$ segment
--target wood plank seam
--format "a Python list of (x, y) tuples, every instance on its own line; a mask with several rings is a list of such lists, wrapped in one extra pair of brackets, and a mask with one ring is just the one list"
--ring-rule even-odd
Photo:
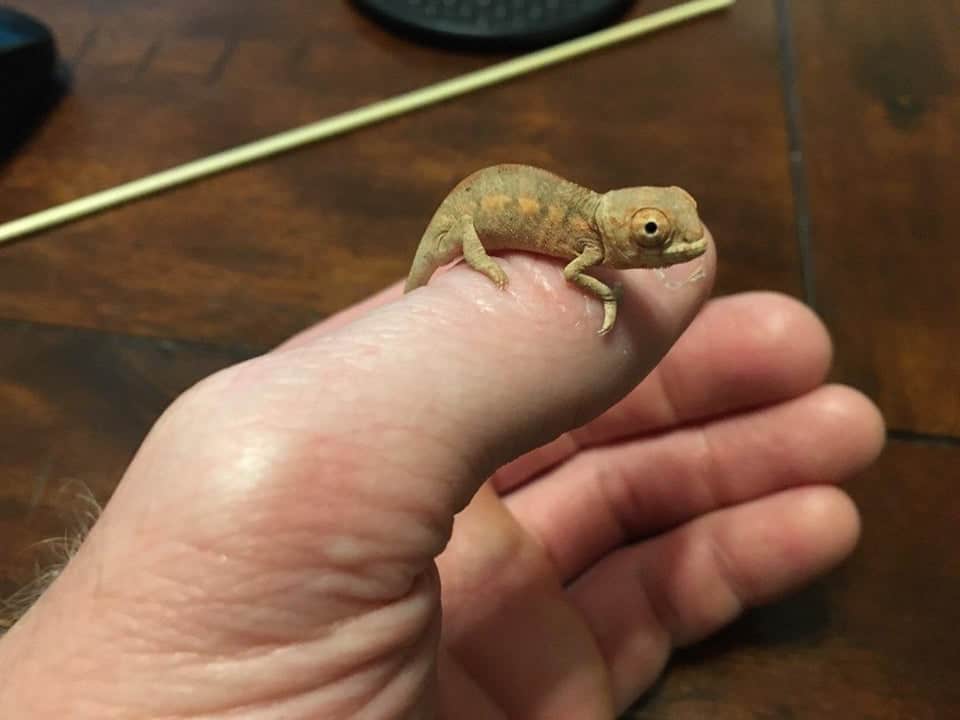
[(946, 434), (930, 433), (919, 432), (907, 429), (895, 428), (890, 428), (887, 433), (889, 439), (911, 444), (922, 445), (931, 445), (953, 447), (960, 447), (960, 437)]
[(817, 310), (816, 281), (812, 255), (811, 218), (800, 118), (800, 105), (795, 54), (792, 38), (793, 29), (790, 13), (790, 0), (774, 0), (777, 18), (778, 43), (781, 68), (781, 81), (788, 142), (788, 161), (794, 206), (796, 232), (805, 302), (813, 309)]

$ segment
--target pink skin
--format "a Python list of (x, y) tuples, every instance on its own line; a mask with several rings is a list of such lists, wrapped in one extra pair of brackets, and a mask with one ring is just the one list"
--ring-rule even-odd
[[(758, 292), (708, 302), (709, 280), (670, 291), (652, 272), (625, 272), (621, 320), (606, 339), (594, 333), (601, 307), (564, 281), (559, 262), (513, 252), (502, 259), (512, 279), (507, 293), (464, 266), (445, 271), (420, 292), (403, 297), (399, 285), (303, 333), (263, 357), (220, 372), (180, 397), (148, 436), (84, 547), (49, 592), (0, 643), (0, 716), (7, 719), (246, 718), (560, 718), (613, 717), (653, 681), (674, 647), (701, 639), (735, 619), (744, 608), (797, 588), (846, 558), (858, 539), (858, 512), (837, 485), (872, 462), (883, 446), (883, 422), (874, 405), (852, 389), (823, 384), (832, 353), (825, 329), (803, 305), (782, 296)], [(708, 279), (716, 268), (712, 242), (705, 261)]]

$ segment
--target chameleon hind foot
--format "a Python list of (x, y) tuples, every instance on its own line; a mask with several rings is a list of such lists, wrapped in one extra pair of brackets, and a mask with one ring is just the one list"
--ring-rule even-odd
[(501, 291), (508, 285), (508, 277), (500, 265), (486, 253), (470, 217), (466, 216), (458, 224), (457, 229), (462, 241), (462, 250), (465, 261), (474, 269), (488, 277)]

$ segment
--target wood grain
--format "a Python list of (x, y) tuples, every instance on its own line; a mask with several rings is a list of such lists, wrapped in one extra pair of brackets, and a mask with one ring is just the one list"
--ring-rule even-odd
[(174, 398), (198, 380), (224, 366), (248, 357), (245, 353), (178, 342), (126, 337), (76, 329), (0, 321), (0, 442), (0, 546), (6, 548), (0, 564), (0, 594), (4, 597), (31, 578), (35, 562), (49, 560), (36, 543), (76, 532), (86, 506), (86, 494), (101, 504), (107, 500), (152, 424)]
[(837, 377), (865, 390), (880, 403), (892, 427), (916, 432), (960, 435), (960, 375), (956, 361), (960, 351), (960, 257), (957, 247), (960, 228), (956, 205), (960, 163), (960, 1), (914, 2), (859, 0), (840, 3), (822, 1), (794, 3), (802, 114), (812, 213), (812, 244), (819, 306), (838, 340)]
[[(701, 21), (334, 140), (32, 237), (0, 253), (0, 316), (113, 331), (264, 347), (402, 277), (434, 207), (459, 179), (481, 166), (507, 160), (539, 164), (598, 188), (641, 183), (679, 183), (694, 192), (722, 247), (721, 290), (763, 286), (799, 293), (773, 12), (767, 5), (743, 6), (721, 17)], [(155, 170), (488, 64), (496, 58), (453, 54), (401, 42), (369, 23), (342, 3), (213, 4), (129, 2), (73, 3), (39, 0), (30, 8), (73, 36), (63, 52), (76, 54), (76, 89), (26, 151), (3, 171), (0, 217), (12, 218)], [(670, 4), (644, 1), (634, 15)]]
[(865, 720), (943, 720), (960, 706), (960, 644), (956, 643), (960, 590), (960, 559), (955, 540), (960, 514), (955, 488), (960, 447), (891, 442), (877, 466), (848, 487), (863, 516), (863, 536), (854, 557), (840, 569), (814, 585), (778, 603), (748, 613), (740, 622), (694, 649), (680, 654), (661, 682), (633, 712), (635, 720), (699, 720), (706, 717), (727, 720), (834, 718), (854, 717)]

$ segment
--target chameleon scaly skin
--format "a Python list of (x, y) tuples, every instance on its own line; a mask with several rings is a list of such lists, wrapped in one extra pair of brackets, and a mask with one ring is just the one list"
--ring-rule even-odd
[(457, 184), (436, 210), (421, 239), (405, 285), (405, 293), (426, 284), (437, 269), (462, 255), (468, 265), (487, 276), (502, 290), (508, 283), (505, 271), (487, 252), (506, 249), (528, 251), (568, 260), (563, 272), (566, 279), (599, 298), (605, 309), (600, 335), (610, 332), (617, 314), (617, 292), (584, 271), (593, 266), (605, 266), (618, 269), (661, 268), (694, 259), (706, 251), (706, 238), (695, 200), (680, 187), (636, 186), (599, 193), (539, 168), (516, 164), (500, 164), (476, 171)]

